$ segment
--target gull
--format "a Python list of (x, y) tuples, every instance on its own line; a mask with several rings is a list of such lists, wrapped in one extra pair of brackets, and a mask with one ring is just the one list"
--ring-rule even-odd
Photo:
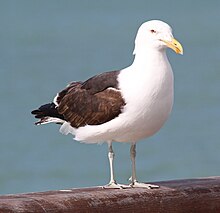
[(108, 156), (110, 168), (110, 182), (103, 188), (123, 188), (127, 185), (118, 184), (115, 179), (114, 170), (114, 153), (112, 143), (115, 142), (130, 143), (130, 154), (132, 165), (132, 170), (130, 187), (159, 188), (156, 185), (141, 183), (137, 181), (135, 160), (136, 154), (136, 145), (139, 140), (150, 137), (160, 130), (170, 115), (173, 106), (174, 86), (173, 72), (167, 57), (166, 52), (167, 47), (172, 49), (178, 54), (183, 54), (183, 49), (181, 45), (173, 36), (171, 27), (165, 22), (158, 20), (152, 20), (144, 23), (139, 27), (135, 41), (134, 56), (134, 60), (132, 64), (124, 69), (106, 72), (94, 76), (85, 81), (76, 81), (72, 82), (63, 90), (56, 95), (52, 102), (43, 105), (31, 112), (40, 120), (36, 122), (37, 125), (51, 123), (56, 123), (61, 125), (60, 132), (66, 135), (71, 133), (76, 141), (88, 143), (99, 143), (106, 142), (108, 145)]

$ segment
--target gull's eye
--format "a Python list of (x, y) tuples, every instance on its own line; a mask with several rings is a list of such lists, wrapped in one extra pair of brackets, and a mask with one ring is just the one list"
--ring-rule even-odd
[(156, 31), (152, 29), (152, 30), (149, 31), (154, 34), (155, 32), (156, 34)]

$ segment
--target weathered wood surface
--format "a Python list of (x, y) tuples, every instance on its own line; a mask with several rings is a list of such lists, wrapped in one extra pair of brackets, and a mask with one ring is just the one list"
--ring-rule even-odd
[(160, 189), (151, 189), (151, 190), (142, 188), (122, 189), (103, 189), (99, 187), (76, 189), (72, 189), (68, 191), (53, 191), (33, 193), (0, 196), (0, 213), (17, 212), (36, 212), (69, 212), (74, 213), (87, 212), (91, 213), (96, 212), (114, 212), (127, 212), (125, 213), (133, 212), (137, 213), (141, 212), (148, 213), (207, 213), (220, 213), (220, 177), (209, 177), (209, 178), (181, 180), (158, 182), (152, 183), (159, 185)]

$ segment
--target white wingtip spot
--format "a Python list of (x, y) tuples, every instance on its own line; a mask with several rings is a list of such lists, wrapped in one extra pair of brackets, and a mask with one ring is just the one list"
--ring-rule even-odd
[(57, 99), (59, 95), (57, 92), (57, 95), (54, 97), (53, 102), (56, 106), (58, 106)]

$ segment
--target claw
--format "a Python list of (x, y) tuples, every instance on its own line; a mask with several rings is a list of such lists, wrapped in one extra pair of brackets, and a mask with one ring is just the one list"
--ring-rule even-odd
[(110, 188), (111, 189), (122, 189), (131, 188), (131, 186), (130, 185), (118, 184), (114, 181), (110, 182), (108, 182), (110, 183), (106, 185), (101, 188), (108, 189)]
[(157, 185), (142, 183), (140, 183), (136, 181), (135, 181), (129, 185), (133, 188), (142, 188), (153, 189), (157, 189), (160, 187)]

